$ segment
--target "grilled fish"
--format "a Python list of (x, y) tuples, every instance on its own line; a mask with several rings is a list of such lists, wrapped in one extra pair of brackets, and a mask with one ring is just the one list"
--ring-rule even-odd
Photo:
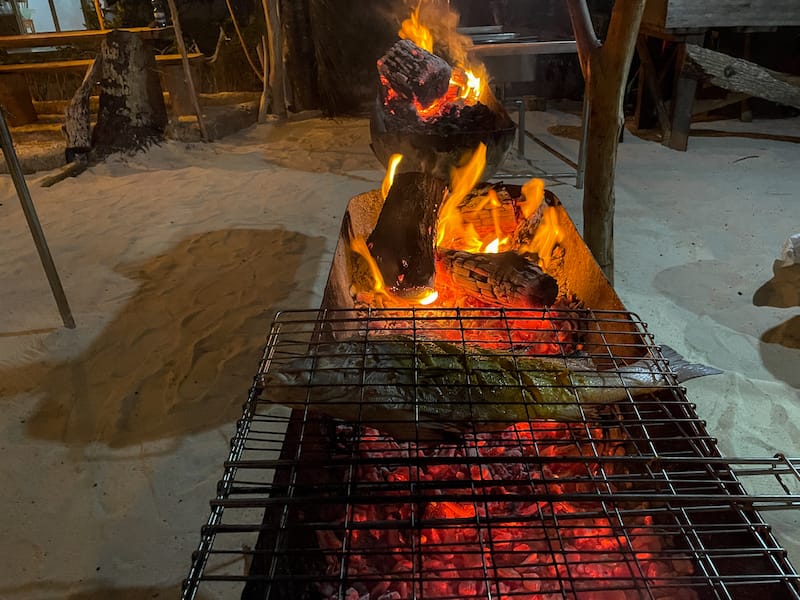
[(371, 340), (319, 343), (307, 356), (285, 359), (275, 355), (262, 379), (262, 398), (274, 403), (312, 411), (377, 428), (399, 439), (439, 439), (445, 433), (501, 429), (512, 423), (531, 419), (578, 420), (595, 415), (596, 407), (624, 400), (631, 394), (647, 394), (670, 385), (670, 378), (655, 365), (643, 361), (614, 371), (603, 372), (591, 369), (584, 363), (554, 358), (529, 357), (470, 347), (463, 348), (449, 342), (413, 340), (402, 336), (383, 336)]

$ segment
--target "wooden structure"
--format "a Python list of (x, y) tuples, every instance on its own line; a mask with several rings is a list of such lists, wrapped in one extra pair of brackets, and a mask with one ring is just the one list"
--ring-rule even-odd
[[(36, 115), (25, 74), (48, 72), (85, 72), (94, 59), (73, 59), (31, 63), (0, 64), (0, 103), (6, 106), (10, 114), (9, 121), (12, 126), (19, 126), (36, 121)], [(108, 34), (110, 30), (81, 30), (0, 36), (0, 49), (18, 49), (69, 46), (88, 48), (98, 47)], [(173, 115), (177, 117), (186, 114), (194, 114), (197, 109), (185, 82), (185, 66), (183, 54), (155, 54), (156, 65), (162, 76), (162, 84), (170, 94)], [(135, 34), (145, 43), (175, 35), (172, 27), (151, 28), (146, 27), (121, 29)], [(185, 58), (191, 69), (197, 70), (207, 57), (200, 53), (188, 53)]]
[(646, 0), (630, 0), (615, 2), (605, 41), (601, 43), (594, 31), (586, 0), (566, 0), (576, 38), (580, 62), (586, 83), (584, 102), (589, 110), (583, 204), (584, 226), (584, 239), (604, 274), (613, 286), (614, 264), (613, 226), (615, 201), (614, 184), (617, 148), (623, 123), (622, 100), (638, 31)]
[[(744, 100), (753, 95), (793, 105), (784, 94), (793, 97), (791, 89), (776, 84), (772, 91), (771, 73), (755, 74), (759, 67), (744, 60), (734, 65), (733, 59), (719, 53), (715, 56), (703, 52), (703, 41), (707, 30), (723, 28), (736, 28), (744, 33), (773, 30), (777, 27), (800, 25), (800, 4), (795, 0), (752, 0), (743, 3), (736, 0), (707, 0), (703, 2), (692, 0), (648, 0), (642, 19), (637, 49), (642, 64), (635, 122), (638, 127), (646, 127), (646, 114), (649, 101), (654, 103), (664, 145), (677, 150), (686, 150), (692, 114)], [(699, 79), (706, 79), (710, 82), (733, 92), (728, 98), (711, 104), (695, 107), (695, 96)], [(671, 59), (661, 69), (657, 69), (648, 46), (650, 37), (673, 44)], [(671, 103), (665, 103), (661, 97), (662, 83), (671, 74), (673, 78)], [(737, 83), (732, 74), (745, 71), (752, 73), (751, 83)], [(744, 59), (748, 59), (746, 43)], [(728, 75), (720, 77), (726, 70)]]

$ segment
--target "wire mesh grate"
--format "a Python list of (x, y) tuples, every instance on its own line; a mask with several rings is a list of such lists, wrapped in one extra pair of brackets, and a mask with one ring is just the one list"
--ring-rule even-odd
[[(223, 597), (397, 600), (403, 598), (747, 598), (757, 593), (772, 598), (800, 598), (798, 576), (758, 511), (800, 507), (798, 461), (781, 456), (770, 458), (722, 458), (679, 384), (678, 378), (637, 316), (623, 311), (421, 309), (373, 311), (295, 311), (278, 314), (241, 421), (182, 595), (194, 599), (200, 590)], [(538, 418), (554, 413), (516, 412), (520, 404), (551, 403), (571, 420)], [(741, 481), (759, 478), (770, 481), (769, 493), (747, 494)], [(591, 404), (597, 394), (615, 394), (613, 403)], [(632, 371), (644, 377), (646, 386), (635, 386), (627, 378)], [(482, 407), (490, 401), (504, 409), (487, 412)], [(391, 402), (391, 411), (370, 405)], [(528, 396), (534, 380), (539, 393)]]

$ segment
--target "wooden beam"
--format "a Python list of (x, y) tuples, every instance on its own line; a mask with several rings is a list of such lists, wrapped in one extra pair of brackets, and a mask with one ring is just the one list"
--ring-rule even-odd
[(272, 113), (282, 119), (287, 117), (284, 88), (283, 45), (283, 38), (278, 5), (278, 0), (261, 0), (266, 19), (269, 59), (269, 73), (268, 77), (272, 106)]
[(195, 86), (187, 52), (183, 38), (180, 24), (178, 11), (175, 4), (175, 0), (168, 0), (173, 26), (175, 29), (175, 36), (182, 62), (185, 80), (194, 106), (202, 139), (206, 142), (210, 140), (204, 121), (197, 91)]
[(669, 119), (667, 109), (661, 96), (661, 91), (656, 78), (656, 69), (647, 46), (646, 37), (640, 34), (637, 39), (636, 46), (641, 64), (640, 77), (643, 78), (646, 88), (654, 102), (660, 126), (663, 132), (667, 131), (669, 127)]
[(104, 15), (100, 4), (99, 0), (94, 0), (94, 5), (95, 9), (98, 19), (99, 25), (99, 29), (103, 31), (107, 29), (105, 25)]
[(590, 56), (602, 45), (597, 37), (593, 27), (588, 7), (585, 0), (567, 0), (567, 6), (570, 16), (576, 40), (580, 64), (585, 80), (588, 80), (589, 66), (588, 64)]
[(789, 76), (771, 71), (751, 62), (692, 44), (687, 44), (684, 69), (689, 75), (709, 82), (714, 85), (731, 91), (743, 93), (784, 105), (800, 108), (800, 87), (792, 82)]
[(614, 176), (617, 148), (623, 121), (622, 104), (626, 81), (646, 0), (617, 0), (614, 4), (606, 39), (601, 45), (593, 30), (586, 0), (566, 0), (578, 46), (581, 63), (586, 81), (586, 100), (590, 107), (587, 141), (588, 145), (583, 202), (584, 226), (584, 239), (605, 276), (613, 285), (614, 257), (613, 245), (614, 195)]

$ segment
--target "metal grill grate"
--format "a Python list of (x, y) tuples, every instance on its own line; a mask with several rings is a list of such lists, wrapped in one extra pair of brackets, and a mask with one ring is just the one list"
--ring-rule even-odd
[[(184, 589), (183, 597), (283, 598), (329, 598), (397, 600), (401, 598), (746, 598), (800, 598), (798, 576), (758, 511), (800, 507), (798, 461), (780, 456), (769, 458), (722, 458), (652, 337), (635, 314), (613, 311), (419, 309), (399, 311), (301, 311), (280, 313), (272, 327), (263, 360), (232, 443), (232, 449)], [(544, 420), (509, 418), (518, 413), (482, 413), (482, 401), (498, 398), (511, 409), (522, 401), (530, 379), (559, 374), (553, 390), (533, 399), (573, 411), (576, 422)], [(438, 402), (439, 418), (459, 416), (445, 431), (424, 427), (432, 406)], [(616, 402), (595, 412), (584, 402), (596, 392), (616, 394)], [(647, 391), (642, 395), (628, 383), (631, 368), (647, 374)], [(770, 493), (751, 495), (744, 490), (742, 479), (767, 488)], [(374, 411), (371, 403), (393, 397), (394, 411)], [(602, 369), (607, 379), (587, 382), (591, 364)], [(496, 360), (511, 377), (498, 378)], [(548, 354), (547, 362), (529, 362), (538, 354)], [(346, 412), (347, 422), (330, 418)], [(293, 411), (274, 405), (289, 402)]]

